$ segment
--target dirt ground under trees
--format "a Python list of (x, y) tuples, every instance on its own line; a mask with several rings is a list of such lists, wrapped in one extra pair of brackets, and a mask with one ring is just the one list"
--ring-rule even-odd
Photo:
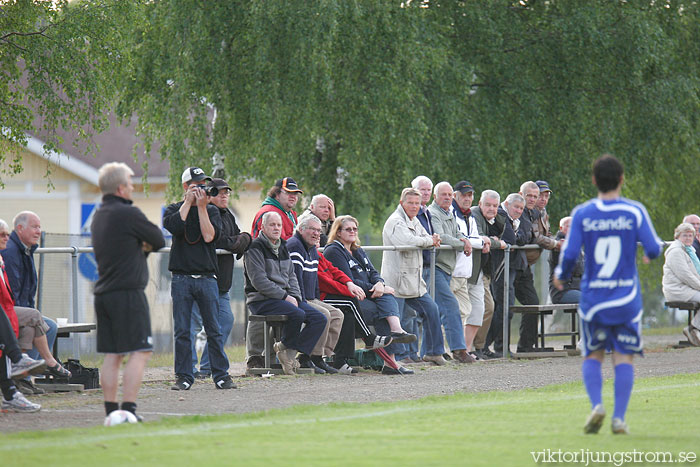
[[(361, 403), (415, 399), (433, 395), (473, 392), (505, 391), (537, 387), (580, 380), (581, 357), (561, 357), (530, 360), (495, 360), (465, 365), (450, 364), (444, 368), (421, 364), (414, 366), (415, 376), (384, 376), (375, 371), (363, 370), (353, 376), (323, 375), (276, 376), (270, 378), (244, 377), (245, 365), (241, 362), (232, 362), (230, 372), (239, 388), (234, 390), (217, 390), (211, 380), (197, 381), (189, 391), (174, 391), (170, 389), (173, 380), (172, 367), (147, 368), (138, 403), (138, 411), (148, 422), (171, 416), (197, 415), (253, 412), (302, 404), (322, 404), (334, 402), (354, 402)], [(42, 411), (32, 414), (0, 413), (0, 432), (43, 430), (70, 427), (88, 427), (102, 424), (104, 417), (101, 390), (90, 390), (78, 393), (57, 393), (29, 397), (42, 405)], [(664, 376), (682, 373), (697, 373), (700, 379), (700, 348), (670, 349), (669, 345), (678, 341), (679, 336), (653, 336), (645, 339), (646, 348), (645, 357), (636, 359), (636, 377)], [(613, 375), (611, 363), (608, 359), (604, 365), (604, 377), (610, 379)]]

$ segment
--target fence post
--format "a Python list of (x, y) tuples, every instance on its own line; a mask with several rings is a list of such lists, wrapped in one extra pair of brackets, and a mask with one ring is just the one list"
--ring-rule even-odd
[[(43, 284), (44, 272), (44, 253), (39, 253), (39, 266), (38, 279), (37, 302), (37, 309), (41, 311), (42, 309)], [(46, 233), (42, 230), (40, 240), (40, 248), (43, 248), (45, 245), (45, 237)]]
[[(71, 260), (72, 286), (72, 319), (75, 324), (80, 321), (79, 317), (78, 278), (78, 247), (72, 245)], [(72, 337), (73, 343), (73, 352), (74, 358), (79, 359), (80, 357), (80, 349), (79, 340), (77, 336)]]
[(510, 272), (509, 267), (511, 246), (507, 244), (506, 246), (504, 258), (505, 258), (504, 271), (504, 280), (503, 303), (504, 303), (503, 310), (503, 358), (510, 358), (510, 338), (509, 331), (510, 327), (509, 298), (509, 276)]
[[(431, 259), (430, 272), (430, 294), (434, 301), (436, 297), (435, 290), (435, 270), (436, 254), (436, 250), (435, 246), (432, 246), (430, 254)], [(421, 253), (422, 255), (422, 250)]]

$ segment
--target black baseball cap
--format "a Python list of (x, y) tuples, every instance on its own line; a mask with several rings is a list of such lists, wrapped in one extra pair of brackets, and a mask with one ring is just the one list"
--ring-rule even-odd
[(541, 180), (539, 180), (535, 182), (536, 184), (539, 188), (540, 192), (542, 192), (547, 191), (552, 192), (552, 191), (547, 181)]
[(200, 168), (196, 167), (188, 167), (183, 173), (181, 179), (183, 183), (205, 181), (211, 181), (211, 177), (207, 176), (204, 171)]
[(474, 192), (475, 191), (472, 184), (468, 181), (459, 181), (453, 188), (454, 191), (458, 191), (462, 193), (463, 194), (470, 192)]
[(212, 178), (210, 182), (209, 183), (210, 186), (214, 186), (215, 187), (220, 191), (224, 189), (229, 189), (227, 190), (232, 191), (231, 187), (228, 185), (226, 181), (220, 178)]
[(303, 192), (298, 186), (294, 179), (290, 177), (286, 177), (275, 182), (275, 186), (280, 187), (288, 192), (303, 193)]

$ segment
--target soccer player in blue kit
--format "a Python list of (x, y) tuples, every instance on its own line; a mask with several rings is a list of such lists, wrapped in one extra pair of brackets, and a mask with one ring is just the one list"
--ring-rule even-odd
[(633, 356), (642, 353), (641, 327), (643, 310), (640, 285), (636, 267), (637, 242), (641, 242), (645, 253), (644, 262), (661, 255), (663, 243), (657, 236), (645, 207), (641, 203), (620, 197), (624, 169), (618, 158), (605, 154), (593, 163), (593, 182), (598, 188), (598, 197), (576, 207), (572, 212), (571, 226), (560, 256), (560, 262), (555, 271), (554, 285), (561, 290), (563, 280), (569, 278), (583, 244), (585, 255), (585, 270), (581, 284), (581, 298), (578, 309), (584, 359), (582, 366), (583, 381), (593, 409), (584, 427), (584, 433), (598, 433), (605, 416), (602, 400), (602, 362), (606, 351), (611, 350), (615, 376), (614, 383), (614, 408), (611, 431), (616, 434), (629, 434), (624, 418), (634, 383)]

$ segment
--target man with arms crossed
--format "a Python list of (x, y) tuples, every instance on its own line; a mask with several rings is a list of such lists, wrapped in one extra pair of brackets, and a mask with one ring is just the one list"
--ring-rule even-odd
[(152, 353), (152, 339), (148, 304), (144, 291), (148, 281), (148, 269), (146, 259), (149, 252), (162, 248), (165, 244), (160, 228), (149, 221), (139, 209), (132, 205), (133, 185), (131, 179), (133, 172), (126, 164), (114, 162), (101, 166), (98, 175), (98, 184), (103, 194), (102, 203), (94, 214), (91, 229), (94, 252), (98, 267), (99, 277), (94, 288), (97, 323), (97, 351), (106, 354), (101, 371), (101, 382), (103, 389), (106, 416), (118, 409), (117, 395), (120, 366), (125, 355), (130, 355), (123, 376), (123, 401), (120, 408), (135, 414), (136, 406), (135, 402), (141, 382), (144, 368)]
[(584, 428), (584, 433), (598, 433), (606, 414), (602, 402), (602, 377), (601, 366), (606, 350), (611, 350), (615, 373), (612, 430), (614, 434), (629, 434), (624, 418), (632, 390), (634, 378), (633, 354), (642, 354), (641, 328), (642, 320), (642, 299), (636, 265), (637, 242), (641, 242), (645, 253), (644, 262), (659, 256), (663, 249), (663, 244), (656, 234), (645, 207), (641, 203), (620, 197), (623, 180), (623, 166), (615, 157), (606, 154), (596, 160), (593, 166), (593, 181), (598, 189), (598, 197), (576, 207), (572, 213), (571, 226), (562, 250), (560, 262), (555, 271), (554, 286), (561, 290), (564, 282), (571, 274), (583, 244), (585, 252), (585, 272), (581, 284), (581, 297), (579, 309), (584, 360), (582, 367), (583, 381), (593, 408)]

